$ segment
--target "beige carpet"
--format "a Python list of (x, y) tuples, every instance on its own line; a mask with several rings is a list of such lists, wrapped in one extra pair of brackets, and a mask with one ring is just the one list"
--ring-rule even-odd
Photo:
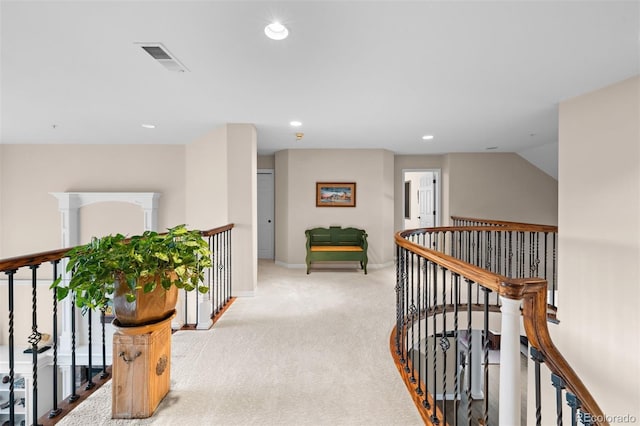
[(396, 370), (389, 352), (389, 335), (395, 319), (395, 270), (391, 268), (369, 270), (368, 276), (357, 270), (322, 270), (306, 275), (304, 270), (282, 268), (271, 262), (259, 261), (259, 287), (255, 297), (238, 299), (210, 331), (181, 331), (173, 335), (171, 389), (152, 418), (142, 420), (111, 420), (111, 385), (107, 384), (67, 416), (59, 425), (398, 425), (418, 425), (423, 424)]

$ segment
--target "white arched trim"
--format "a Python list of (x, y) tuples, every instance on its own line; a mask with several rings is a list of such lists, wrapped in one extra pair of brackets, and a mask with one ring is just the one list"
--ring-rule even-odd
[(49, 193), (58, 199), (58, 206), (61, 213), (62, 237), (62, 247), (71, 247), (79, 244), (79, 220), (78, 211), (80, 208), (91, 204), (103, 202), (123, 202), (138, 205), (143, 209), (144, 217), (144, 230), (152, 230), (156, 231), (158, 227), (157, 212), (160, 193), (150, 192), (54, 192)]

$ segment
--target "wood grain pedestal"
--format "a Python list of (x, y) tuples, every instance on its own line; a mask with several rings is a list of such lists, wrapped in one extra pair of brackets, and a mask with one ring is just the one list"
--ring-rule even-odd
[(160, 402), (168, 393), (170, 385), (171, 331), (171, 320), (175, 316), (175, 312), (167, 318), (159, 322), (143, 326), (127, 327), (120, 326), (116, 318), (113, 323), (114, 328), (113, 343), (112, 417), (116, 419), (146, 418), (152, 415)]

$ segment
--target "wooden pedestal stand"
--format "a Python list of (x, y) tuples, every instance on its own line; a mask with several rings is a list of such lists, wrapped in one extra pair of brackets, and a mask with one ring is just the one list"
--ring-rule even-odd
[(175, 315), (175, 311), (169, 317), (156, 323), (142, 326), (124, 327), (120, 326), (118, 321), (114, 319), (113, 352), (112, 406), (112, 418), (128, 419), (133, 418), (146, 418), (152, 415), (160, 402), (169, 391), (170, 381), (171, 333), (171, 320)]

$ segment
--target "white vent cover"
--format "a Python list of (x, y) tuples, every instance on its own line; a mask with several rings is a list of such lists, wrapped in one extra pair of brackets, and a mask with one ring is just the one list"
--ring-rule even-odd
[(185, 72), (189, 71), (173, 54), (169, 52), (167, 48), (161, 43), (154, 42), (150, 43), (139, 42), (134, 44), (138, 45), (153, 58), (170, 71), (179, 72)]

